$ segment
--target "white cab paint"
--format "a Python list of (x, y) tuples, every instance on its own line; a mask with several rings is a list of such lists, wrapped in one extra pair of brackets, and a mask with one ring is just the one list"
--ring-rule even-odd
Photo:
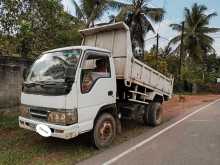
[(22, 92), (21, 97), (21, 103), (25, 105), (28, 105), (36, 107), (43, 107), (52, 108), (61, 109), (65, 109), (66, 107), (65, 102), (66, 104), (66, 96), (48, 96), (32, 94), (27, 94)]
[[(115, 69), (114, 67), (112, 58), (110, 58), (110, 54), (108, 52), (108, 54), (110, 61), (111, 73), (111, 77), (109, 78), (102, 78), (98, 79), (92, 88), (88, 93), (83, 94), (81, 91), (80, 82), (80, 78), (78, 78), (77, 88), (78, 98), (78, 113), (79, 131), (82, 132), (88, 131), (92, 129), (93, 127), (94, 120), (100, 108), (106, 105), (112, 104), (116, 103), (116, 84)], [(114, 92), (112, 96), (108, 96), (108, 94), (109, 90), (110, 91)]]

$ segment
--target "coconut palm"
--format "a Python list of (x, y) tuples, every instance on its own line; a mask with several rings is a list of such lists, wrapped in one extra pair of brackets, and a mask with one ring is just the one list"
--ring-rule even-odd
[(149, 7), (149, 0), (132, 0), (131, 3), (123, 7), (119, 13), (116, 18), (116, 21), (120, 21), (123, 20), (129, 26), (131, 35), (132, 45), (133, 51), (137, 48), (142, 48), (140, 49), (144, 50), (144, 39), (147, 32), (152, 31), (154, 32), (154, 29), (152, 25), (151, 21), (156, 22), (156, 23), (162, 21), (165, 12), (164, 9), (160, 8), (153, 8)]
[(75, 8), (77, 18), (80, 20), (83, 20), (86, 26), (87, 27), (94, 26), (94, 21), (101, 18), (106, 11), (113, 9), (119, 9), (126, 4), (122, 3), (115, 0), (80, 0), (80, 1), (79, 5), (75, 0), (72, 0), (72, 2)]
[[(213, 17), (217, 16), (217, 13), (215, 12), (209, 14), (205, 14), (207, 13), (207, 7), (203, 5), (198, 5), (196, 2), (192, 7), (191, 9), (185, 8), (184, 11), (185, 23), (183, 37), (183, 43), (185, 54), (187, 55), (196, 62), (204, 62), (207, 57), (207, 52), (214, 50), (212, 46), (214, 39), (209, 34), (214, 33), (220, 30), (219, 28), (215, 28), (209, 27), (210, 21)], [(177, 49), (174, 51), (179, 51), (180, 49), (180, 45), (182, 26), (181, 24), (171, 24), (172, 29), (180, 33), (169, 42), (173, 44), (177, 45)]]

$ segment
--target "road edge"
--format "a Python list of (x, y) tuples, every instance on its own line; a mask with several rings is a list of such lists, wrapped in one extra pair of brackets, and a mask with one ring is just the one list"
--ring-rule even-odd
[(147, 143), (156, 138), (162, 134), (166, 132), (176, 126), (181, 123), (187, 119), (204, 110), (208, 107), (220, 101), (220, 99), (218, 99), (208, 104), (203, 106), (198, 109), (187, 115), (181, 119), (172, 124), (165, 128), (161, 130), (155, 134), (148, 138), (131, 147), (125, 151), (118, 155), (103, 163), (103, 165), (108, 165), (112, 164), (123, 157), (128, 154)]

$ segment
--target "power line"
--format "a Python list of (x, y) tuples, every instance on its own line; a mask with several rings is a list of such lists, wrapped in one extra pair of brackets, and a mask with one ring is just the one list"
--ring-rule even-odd
[(145, 41), (148, 41), (156, 38), (156, 36), (152, 36), (154, 37), (151, 37), (147, 39), (143, 40)]
[[(162, 36), (158, 34), (160, 39), (167, 40), (165, 41), (170, 41), (170, 39), (166, 37)], [(146, 39), (143, 41), (148, 41), (154, 39), (158, 38), (157, 37), (157, 35), (154, 36)]]
[(169, 39), (160, 35), (160, 38), (166, 40), (167, 41), (171, 41)]

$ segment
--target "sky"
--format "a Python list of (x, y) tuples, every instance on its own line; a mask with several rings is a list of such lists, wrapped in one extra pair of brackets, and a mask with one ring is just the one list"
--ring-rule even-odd
[[(217, 12), (218, 16), (213, 18), (211, 22), (210, 23), (210, 27), (219, 27), (220, 29), (220, 0), (149, 0), (149, 5), (152, 7), (164, 7), (166, 11), (165, 17), (163, 21), (161, 23), (157, 24), (154, 25), (155, 30), (159, 32), (160, 36), (164, 37), (160, 39), (159, 43), (161, 47), (162, 47), (166, 46), (168, 42), (165, 38), (170, 39), (176, 35), (176, 32), (172, 30), (169, 26), (172, 23), (181, 23), (183, 20), (184, 12), (184, 8), (186, 7), (190, 9), (194, 2), (195, 3), (206, 5), (208, 9), (206, 13)], [(147, 50), (152, 47), (153, 44), (156, 44), (156, 39), (153, 39), (147, 40), (152, 37), (156, 35), (152, 33), (148, 33), (146, 36), (146, 45), (145, 47)], [(74, 15), (75, 12), (71, 0), (63, 0), (63, 2), (65, 10)], [(220, 55), (220, 32), (217, 33), (212, 36), (218, 38), (215, 38), (214, 48), (215, 48), (218, 55)], [(130, 0), (117, 0), (120, 2), (127, 2)], [(105, 20), (109, 17), (105, 16), (104, 16), (102, 21), (105, 22)], [(80, 0), (76, 0), (77, 3)], [(107, 14), (111, 14), (113, 13), (109, 13)]]

